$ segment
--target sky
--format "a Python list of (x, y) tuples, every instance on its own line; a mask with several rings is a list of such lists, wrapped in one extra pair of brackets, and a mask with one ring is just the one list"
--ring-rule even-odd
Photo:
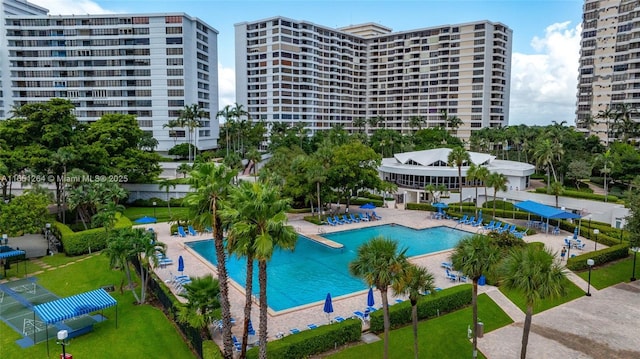
[(184, 0), (27, 0), (50, 10), (51, 15), (118, 13), (153, 13), (182, 12), (200, 19), (218, 31), (219, 107), (235, 103), (235, 73), (234, 24), (246, 21), (254, 21), (275, 16), (283, 16), (298, 20), (304, 20), (328, 27), (342, 27), (355, 24), (374, 22), (399, 31), (484, 20), (503, 23), (513, 30), (510, 112), (510, 124), (545, 125), (555, 121), (559, 123), (565, 120), (570, 126), (575, 123), (575, 112), (583, 0), (354, 0)]

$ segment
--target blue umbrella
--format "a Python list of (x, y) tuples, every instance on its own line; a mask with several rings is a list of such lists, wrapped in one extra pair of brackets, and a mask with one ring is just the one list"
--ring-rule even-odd
[(184, 261), (182, 256), (180, 255), (178, 259), (178, 271), (182, 274), (184, 270)]
[(145, 224), (156, 223), (157, 221), (157, 219), (153, 217), (145, 216), (134, 221), (134, 223), (141, 224)]
[(370, 202), (360, 206), (360, 208), (365, 209), (375, 209), (376, 207), (375, 205)]
[(437, 202), (432, 204), (432, 206), (435, 208), (441, 209), (448, 208), (448, 205), (445, 203), (440, 202)]
[(326, 297), (323, 310), (327, 315), (328, 320), (331, 313), (333, 313), (332, 299), (330, 293), (328, 293)]
[(573, 239), (577, 239), (578, 237), (578, 227), (575, 227), (574, 230)]
[(374, 298), (373, 291), (372, 287), (370, 287), (367, 298), (367, 306), (369, 307), (373, 307), (375, 304)]

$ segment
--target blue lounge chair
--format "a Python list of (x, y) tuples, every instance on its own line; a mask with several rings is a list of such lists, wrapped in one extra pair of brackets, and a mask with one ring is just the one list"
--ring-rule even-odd
[(451, 270), (453, 269), (453, 267), (452, 263), (448, 262), (442, 262), (441, 264), (441, 268), (442, 267), (446, 269)]
[(334, 226), (336, 226), (336, 222), (330, 217), (328, 216), (326, 219), (326, 221), (329, 225)]
[(356, 223), (360, 221), (358, 218), (353, 215), (353, 213), (351, 213), (350, 212), (349, 217), (352, 221), (352, 222)]
[(552, 232), (553, 235), (557, 235), (561, 232), (560, 231), (559, 227), (556, 226), (556, 228), (555, 226)]
[(459, 221), (457, 222), (462, 224), (466, 222), (468, 218), (467, 214), (466, 216), (465, 214), (462, 219), (458, 220)]
[(405, 300), (400, 299), (396, 299), (395, 302), (397, 303), (401, 303)]
[(336, 214), (333, 218), (335, 223), (336, 223), (340, 225), (344, 224), (346, 222), (343, 222)]
[(205, 232), (210, 233), (212, 233), (212, 227), (205, 227)]
[(472, 223), (471, 224), (472, 226), (477, 227), (482, 226), (483, 224), (483, 218), (479, 217), (481, 218), (479, 218), (475, 221)]
[(310, 324), (309, 324), (306, 326), (310, 329), (316, 329), (318, 326), (316, 324), (312, 323)]
[(365, 221), (368, 222), (369, 220), (370, 219), (361, 213), (358, 213), (359, 218), (361, 221)]
[(242, 348), (242, 347), (241, 343), (240, 343), (235, 335), (232, 337), (234, 348), (237, 352), (241, 352)]
[(368, 309), (363, 312), (359, 311), (354, 311), (353, 313), (355, 317), (360, 319), (364, 322), (367, 322), (369, 319), (369, 313), (370, 313), (369, 309)]
[(293, 334), (301, 333), (300, 332), (300, 330), (296, 328), (292, 328), (291, 330), (290, 328), (290, 333)]
[(504, 223), (503, 227), (499, 229), (498, 230), (499, 233), (502, 233), (508, 231), (510, 226), (509, 223)]
[(517, 233), (517, 228), (515, 224), (512, 224), (509, 228), (509, 233), (514, 234), (516, 231)]
[(341, 220), (346, 223), (352, 223), (353, 221), (347, 217), (347, 216), (343, 214)]
[(255, 335), (256, 333), (252, 325), (252, 323), (251, 319), (249, 319), (248, 324), (248, 334), (251, 335)]
[(372, 211), (371, 216), (372, 217), (376, 219), (377, 220), (381, 220), (382, 218), (381, 216), (377, 215), (375, 211)]
[(462, 223), (465, 224), (470, 224), (474, 222), (475, 222), (475, 216), (473, 216), (464, 222)]
[(188, 233), (193, 236), (196, 236), (197, 235), (197, 231), (191, 226), (193, 225), (189, 225), (188, 228)]
[(495, 222), (493, 219), (489, 224), (484, 226), (483, 228), (486, 230), (488, 229), (492, 229), (493, 225), (494, 227)]
[(468, 280), (467, 276), (461, 275), (462, 274), (458, 275), (458, 280), (460, 281), (467, 282), (467, 278)]
[(458, 276), (452, 273), (447, 269), (446, 271), (446, 275), (447, 279), (451, 280), (452, 281), (458, 281)]
[(343, 322), (346, 319), (342, 318), (344, 317), (338, 316), (334, 318), (335, 321), (339, 323)]
[(186, 237), (186, 234), (184, 228), (182, 226), (178, 226), (178, 235), (181, 237)]

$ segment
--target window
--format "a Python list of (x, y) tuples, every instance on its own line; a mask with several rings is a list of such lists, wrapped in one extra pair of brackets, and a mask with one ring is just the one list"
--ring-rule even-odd
[(183, 30), (182, 27), (167, 27), (166, 30), (166, 34), (182, 34)]
[(167, 38), (166, 39), (166, 44), (169, 45), (173, 45), (182, 44), (182, 42), (183, 44), (182, 37), (169, 37)]
[(182, 17), (180, 16), (166, 16), (165, 19), (165, 23), (169, 24), (170, 23), (182, 23)]

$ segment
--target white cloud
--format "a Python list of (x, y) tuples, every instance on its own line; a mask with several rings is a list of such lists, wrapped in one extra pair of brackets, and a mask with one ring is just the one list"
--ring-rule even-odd
[(224, 67), (220, 62), (218, 65), (218, 93), (219, 108), (221, 109), (228, 105), (232, 105), (236, 102), (235, 91), (235, 69), (232, 67)]
[(50, 15), (70, 15), (103, 14), (114, 13), (114, 11), (105, 9), (96, 3), (90, 0), (28, 0), (29, 2), (48, 9)]
[(574, 125), (577, 88), (577, 83), (581, 30), (581, 25), (570, 28), (570, 22), (552, 24), (547, 27), (543, 38), (535, 37), (530, 41), (535, 54), (514, 53), (512, 57), (512, 68), (510, 114), (510, 124), (545, 125), (555, 121), (559, 123), (566, 120), (569, 125)]

